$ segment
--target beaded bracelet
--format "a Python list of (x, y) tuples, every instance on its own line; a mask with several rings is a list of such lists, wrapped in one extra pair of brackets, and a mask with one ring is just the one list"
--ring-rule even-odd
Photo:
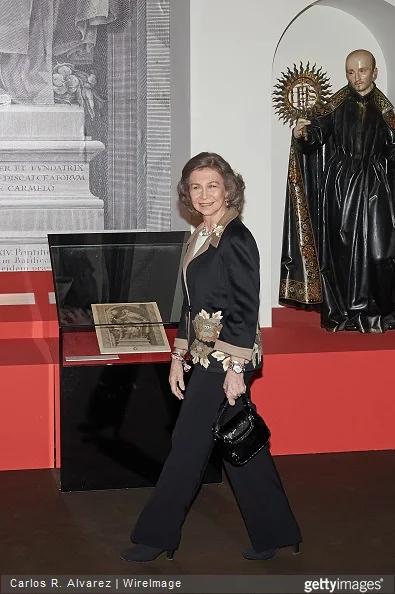
[(177, 360), (182, 362), (183, 369), (186, 373), (187, 372), (191, 369), (191, 366), (187, 363), (185, 358), (181, 353), (177, 351), (173, 351), (171, 354), (171, 358), (174, 360)]
[(178, 349), (174, 349), (172, 352), (172, 355), (177, 355), (183, 357), (186, 353), (187, 351), (180, 352), (182, 351)]

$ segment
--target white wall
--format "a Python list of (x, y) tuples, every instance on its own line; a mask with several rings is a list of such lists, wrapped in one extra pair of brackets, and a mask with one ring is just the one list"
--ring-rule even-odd
[[(387, 69), (383, 53), (377, 41), (367, 27), (354, 17), (340, 10), (317, 4), (302, 14), (292, 23), (280, 42), (275, 57), (273, 68), (273, 86), (279, 76), (296, 62), (298, 66), (301, 60), (305, 66), (309, 60), (312, 67), (315, 62), (325, 70), (331, 79), (332, 93), (346, 84), (344, 61), (346, 56), (353, 50), (359, 48), (368, 49), (375, 55), (379, 69), (378, 85), (385, 94), (387, 90)], [(272, 118), (272, 250), (271, 254), (272, 276), (272, 307), (278, 306), (278, 298), (283, 218), (288, 160), (291, 133), (289, 125), (284, 125), (273, 111)]]
[[(191, 66), (191, 155), (207, 149), (219, 153), (244, 177), (247, 187), (244, 220), (256, 238), (261, 256), (261, 321), (263, 325), (271, 325), (270, 271), (271, 204), (270, 175), (271, 73), (273, 56), (278, 39), (294, 13), (304, 8), (305, 0), (280, 0), (274, 4), (261, 0), (190, 0)], [(281, 9), (281, 5), (288, 6), (288, 20)]]
[(329, 5), (347, 12), (368, 26), (380, 46), (387, 61), (387, 67), (391, 71), (388, 77), (388, 94), (392, 101), (395, 102), (395, 66), (393, 58), (394, 52), (395, 4), (395, 0), (320, 0), (320, 4), (325, 5)]
[[(272, 78), (272, 70), (274, 55), (281, 36), (296, 16), (313, 3), (303, 0), (190, 0), (190, 18), (191, 156), (205, 149), (219, 152), (243, 175), (247, 186), (247, 201), (243, 219), (255, 236), (261, 255), (261, 281), (262, 285), (261, 308), (261, 325), (270, 325), (272, 301), (272, 273), (279, 268), (271, 262), (271, 233), (272, 201), (278, 198), (272, 194), (271, 170)], [(382, 25), (388, 29), (388, 40), (394, 28), (394, 21), (389, 18), (395, 0), (369, 0), (372, 14), (378, 14), (380, 5), (391, 8)], [(344, 0), (341, 4), (353, 4), (352, 9), (364, 7), (369, 11), (364, 0)], [(337, 45), (340, 37), (336, 34), (330, 41), (331, 52)], [(305, 59), (295, 49), (296, 59)], [(343, 19), (344, 12), (338, 11), (339, 20)], [(320, 21), (319, 30), (326, 29)], [(320, 34), (318, 46), (322, 43)], [(358, 22), (352, 21), (354, 28)], [(347, 36), (351, 33), (348, 27)]]

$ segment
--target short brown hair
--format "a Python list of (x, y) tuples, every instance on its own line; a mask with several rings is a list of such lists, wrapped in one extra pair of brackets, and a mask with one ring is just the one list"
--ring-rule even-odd
[(235, 208), (240, 213), (242, 210), (244, 202), (244, 194), (245, 186), (244, 181), (241, 175), (234, 172), (228, 162), (223, 159), (220, 155), (210, 152), (203, 152), (189, 159), (182, 171), (182, 175), (177, 187), (177, 190), (180, 201), (193, 212), (195, 212), (190, 196), (189, 187), (189, 179), (192, 172), (199, 169), (208, 168), (216, 170), (222, 176), (227, 193), (227, 206)]

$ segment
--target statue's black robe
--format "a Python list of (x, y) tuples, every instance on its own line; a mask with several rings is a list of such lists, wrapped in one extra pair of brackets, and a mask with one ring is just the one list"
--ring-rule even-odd
[(336, 93), (320, 115), (307, 128), (307, 138), (292, 141), (289, 166), (281, 267), (280, 304), (321, 311), (321, 325), (329, 331), (356, 330), (363, 332), (382, 332), (395, 326), (395, 116), (393, 106), (376, 87), (364, 98), (348, 86)]

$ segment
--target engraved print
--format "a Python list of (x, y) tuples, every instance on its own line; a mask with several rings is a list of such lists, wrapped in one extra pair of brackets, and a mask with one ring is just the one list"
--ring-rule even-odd
[(158, 306), (156, 302), (140, 302), (138, 303), (120, 303), (92, 304), (92, 311), (99, 348), (101, 354), (131, 353), (170, 352), (170, 348)]

